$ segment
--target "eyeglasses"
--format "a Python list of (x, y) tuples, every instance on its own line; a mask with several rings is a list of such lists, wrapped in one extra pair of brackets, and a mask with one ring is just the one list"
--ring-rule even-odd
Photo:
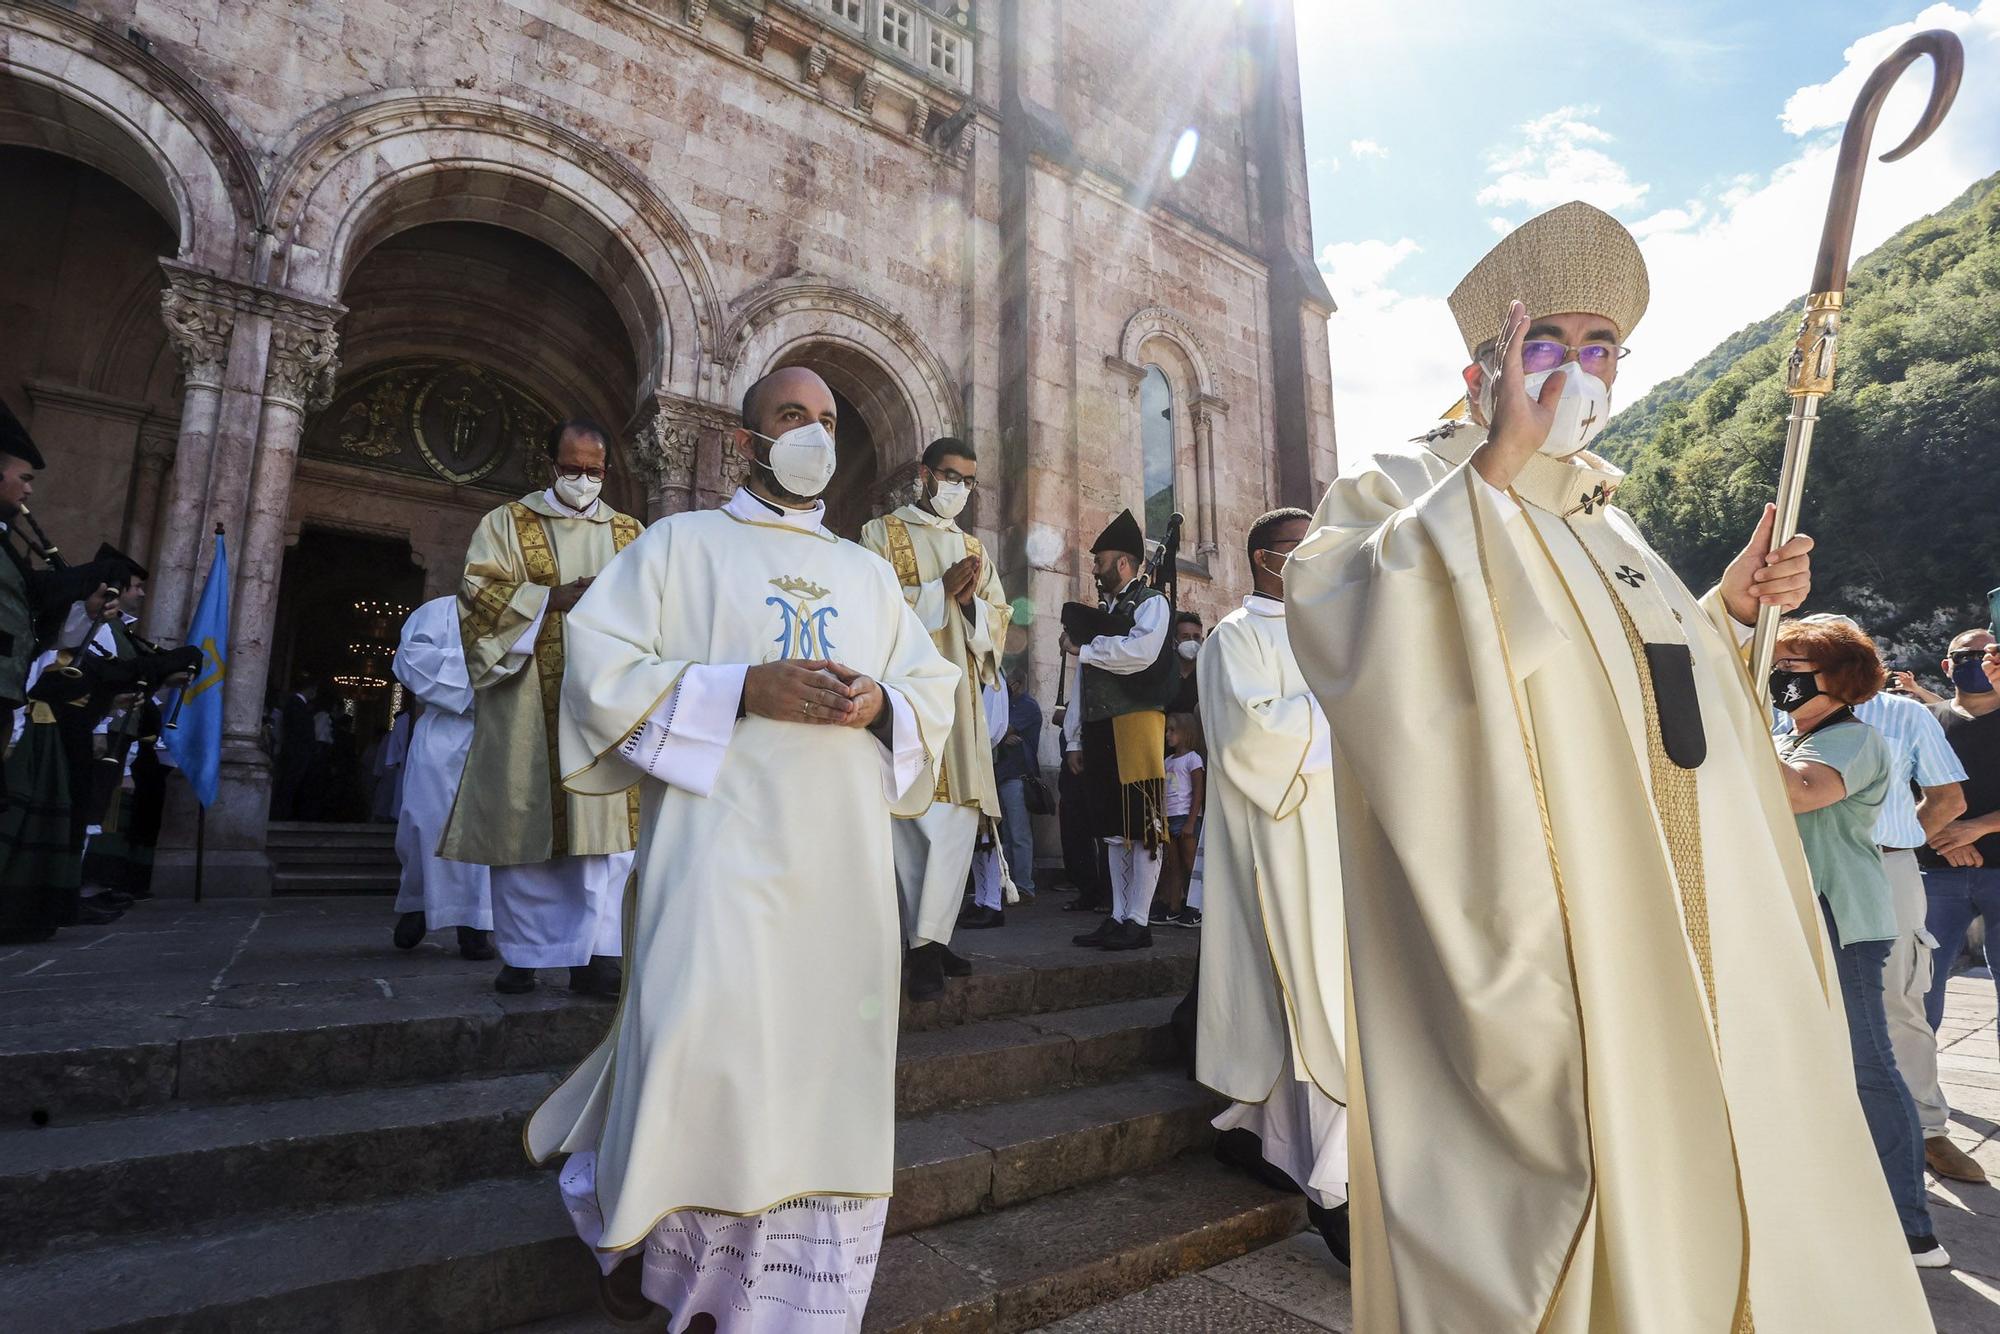
[(1956, 664), (1980, 661), (1994, 647), (2000, 646), (1989, 646), (1985, 647), (1951, 650), (1948, 655), (1951, 661)]
[(961, 484), (970, 489), (976, 488), (977, 482), (976, 477), (960, 473), (954, 469), (946, 468), (931, 469), (933, 475), (940, 484), (950, 485)]
[(1629, 349), (1620, 345), (1600, 343), (1587, 343), (1576, 348), (1555, 340), (1531, 339), (1522, 344), (1522, 362), (1524, 371), (1531, 374), (1554, 370), (1567, 362), (1573, 355), (1580, 368), (1587, 373), (1601, 377), (1628, 354)]
[(1773, 666), (1779, 670), (1805, 672), (1814, 672), (1818, 670), (1809, 659), (1794, 657), (1776, 657), (1773, 662)]
[(556, 471), (560, 478), (571, 481), (585, 480), (603, 481), (607, 475), (606, 469), (599, 467), (558, 467)]

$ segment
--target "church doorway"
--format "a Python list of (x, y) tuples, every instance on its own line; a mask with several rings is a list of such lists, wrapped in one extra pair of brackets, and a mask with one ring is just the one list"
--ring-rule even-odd
[(391, 669), (403, 622), (424, 596), (424, 571), (414, 563), (409, 541), (307, 526), (286, 556), (273, 644), (270, 705), (276, 707), (288, 690), (304, 689), (329, 716), (333, 732), (331, 753), (325, 757), (324, 780), (298, 810), (274, 816), (337, 821), (366, 820), (373, 773), (364, 760), (373, 744), (387, 731), (403, 692)]

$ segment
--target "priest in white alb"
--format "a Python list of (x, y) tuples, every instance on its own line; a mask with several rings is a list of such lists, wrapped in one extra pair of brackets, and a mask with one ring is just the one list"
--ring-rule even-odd
[(1470, 418), (1355, 465), (1332, 486), (1285, 572), (1290, 641), (1331, 725), (1350, 968), (1350, 1158), (1356, 1329), (1365, 1333), (1652, 1331), (1778, 1334), (1931, 1330), (1931, 1320), (1856, 1098), (1841, 995), (1769, 733), (1766, 684), (1749, 682), (1740, 650), (1761, 605), (1796, 606), (1810, 589), (1808, 537), (1769, 551), (1770, 511), (1706, 596), (1694, 596), (1613, 501), (1622, 474), (1586, 448), (1605, 422), (1620, 358), (1649, 300), (1645, 267), (1634, 239), (1609, 215), (1575, 202), (1530, 220), (1482, 259), (1449, 299), (1464, 341)]
[(901, 952), (891, 844), (891, 818), (928, 807), (960, 672), (940, 656), (885, 561), (827, 531), (819, 497), (834, 472), (835, 399), (816, 373), (793, 367), (769, 374), (746, 394), (737, 446), (755, 465), (750, 481), (720, 510), (679, 514), (657, 523), (598, 579), (572, 615), (561, 721), (565, 782), (574, 793), (641, 795), (637, 884), (626, 902), (627, 982), (609, 1036), (531, 1117), (526, 1142), (537, 1161), (565, 1152), (561, 1192), (604, 1277), (600, 1295), (615, 1318), (645, 1318), (659, 1304), (676, 1332), (705, 1315), (721, 1333), (857, 1331), (872, 1280), (893, 1176), (894, 1078)]
[(970, 969), (949, 947), (979, 836), (996, 830), (1001, 813), (980, 689), (998, 682), (1010, 610), (996, 570), (978, 540), (957, 523), (976, 483), (978, 463), (971, 444), (946, 436), (930, 443), (919, 466), (920, 499), (864, 525), (860, 545), (892, 564), (905, 597), (943, 656), (961, 671), (952, 732), (946, 744), (931, 806), (915, 819), (898, 821), (894, 829), (896, 876), (909, 955), (908, 993), (913, 1000), (933, 999), (943, 991), (946, 971), (961, 975)]
[(415, 949), (427, 932), (455, 928), (460, 956), (476, 961), (493, 959), (490, 869), (480, 864), (447, 860), (436, 851), (456, 795), (472, 739), (474, 695), (464, 657), (456, 596), (445, 596), (422, 604), (405, 622), (393, 664), (395, 675), (422, 712), (412, 728), (401, 768), (401, 791), (395, 843), (401, 869), (394, 942), (400, 949)]
[(1214, 627), (1197, 658), (1199, 708), (1206, 741), (1205, 881), (1196, 1032), (1196, 1079), (1234, 1100), (1214, 1125), (1256, 1135), (1263, 1161), (1283, 1173), (1306, 1196), (1309, 1216), (1338, 1258), (1347, 1261), (1347, 1130), (1344, 1026), (1344, 927), (1329, 727), (1293, 657), (1287, 635), (1284, 566), (1312, 519), (1303, 509), (1277, 509), (1255, 520), (1247, 538), (1254, 592)]
[(558, 698), (568, 667), (567, 615), (616, 554), (638, 537), (642, 525), (599, 498), (608, 463), (608, 436), (594, 423), (573, 420), (554, 427), (545, 446), (555, 481), (550, 487), (488, 512), (470, 541), (459, 599), (465, 658), (478, 705), (465, 769), (439, 851), (445, 858), (490, 866), (495, 943), (504, 963), (493, 985), (503, 995), (530, 992), (538, 985), (537, 969), (568, 968), (569, 994), (611, 999), (620, 990), (620, 901), (632, 866), (637, 807), (633, 794), (585, 795), (564, 791), (557, 753)]

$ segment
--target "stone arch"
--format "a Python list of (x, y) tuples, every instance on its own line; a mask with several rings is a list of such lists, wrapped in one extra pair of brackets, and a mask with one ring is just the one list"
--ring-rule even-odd
[(1191, 321), (1168, 307), (1154, 306), (1140, 309), (1128, 319), (1122, 333), (1119, 358), (1129, 365), (1144, 365), (1143, 347), (1150, 341), (1162, 341), (1171, 344), (1184, 364), (1190, 381), (1190, 397), (1214, 394), (1214, 382), (1208, 366), (1206, 350)]
[(248, 263), (247, 241), (263, 223), (261, 181), (250, 153), (219, 111), (182, 75), (98, 22), (52, 5), (28, 4), (0, 9), (0, 143), (43, 149), (79, 160), (130, 187), (176, 230), (179, 261), (224, 276), (239, 276)]
[(513, 99), (431, 89), (372, 95), (339, 104), (300, 124), (283, 154), (270, 192), (272, 225), (280, 241), (280, 281), (304, 294), (333, 300), (360, 257), (385, 237), (421, 223), (474, 220), (515, 230), (547, 244), (582, 269), (614, 301), (635, 350), (639, 403), (662, 391), (697, 396), (721, 321), (721, 305), (693, 234), (646, 178), (625, 159)]
[(725, 401), (738, 402), (751, 383), (776, 366), (805, 362), (804, 351), (837, 391), (871, 415), (878, 431), (888, 438), (892, 450), (878, 461), (885, 476), (913, 465), (932, 438), (962, 433), (962, 409), (953, 381), (943, 363), (908, 322), (882, 304), (853, 291), (818, 281), (801, 281), (774, 287), (746, 301), (726, 337), (722, 359), (728, 367)]

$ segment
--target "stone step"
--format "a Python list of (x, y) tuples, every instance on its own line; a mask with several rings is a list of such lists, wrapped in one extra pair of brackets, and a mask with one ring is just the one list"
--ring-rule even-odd
[(400, 869), (395, 864), (379, 867), (346, 865), (336, 866), (301, 866), (295, 865), (274, 867), (272, 881), (272, 893), (281, 896), (312, 896), (358, 894), (382, 895), (395, 893), (399, 889)]
[[(550, 1180), (539, 1176), (471, 1184), (377, 1204), (349, 1206), (186, 1236), (124, 1243), (111, 1250), (68, 1249), (38, 1261), (0, 1268), (11, 1327), (50, 1334), (74, 1331), (267, 1330), (353, 1331), (357, 1334), (473, 1334), (583, 1312), (593, 1301), (592, 1261), (576, 1239)], [(1232, 1257), (1299, 1229), (1303, 1204), (1192, 1154), (1158, 1168), (890, 1239), (884, 1245), (866, 1329), (883, 1334), (1021, 1330)], [(569, 1319), (540, 1329), (602, 1329), (602, 1322)]]
[(393, 844), (385, 842), (379, 845), (348, 845), (306, 846), (266, 849), (278, 869), (296, 868), (303, 869), (324, 866), (366, 866), (371, 868), (385, 866), (400, 873), (400, 860)]
[[(533, 1172), (520, 1143), (525, 1119), (558, 1078), (544, 1072), (453, 1083), (171, 1111), (0, 1135), (0, 1257), (19, 1257), (153, 1231), (177, 1231), (236, 1218), (359, 1203)], [(991, 1207), (1003, 1207), (1072, 1185), (1151, 1166), (1210, 1139), (1207, 1122), (1219, 1105), (1213, 1095), (1173, 1075), (1153, 1072), (1032, 1097), (1003, 1106), (906, 1116), (897, 1127), (897, 1178), (891, 1230), (924, 1227)]]
[(304, 822), (272, 822), (266, 825), (266, 849), (271, 851), (304, 847), (355, 846), (393, 846), (396, 825), (392, 822), (328, 823)]
[[(8, 998), (15, 1022), (0, 1028), (0, 1128), (161, 1106), (436, 1081), (574, 1066), (601, 1037), (612, 1013), (607, 1005), (567, 999), (556, 970), (544, 974), (544, 990), (524, 997), (500, 997), (489, 989), (494, 964), (463, 964), (441, 946), (403, 955), (387, 945), (394, 916), (385, 912), (368, 943), (342, 942), (343, 956), (313, 955), (314, 975), (301, 979), (287, 958), (231, 970), (246, 981), (213, 989), (205, 1002), (190, 1007), (163, 999), (158, 1009), (135, 1017), (123, 988), (115, 988), (117, 1023), (106, 1022), (91, 991), (14, 992)], [(1166, 1007), (1147, 1012), (1146, 1027), (1162, 1025), (1192, 976), (1193, 957), (1076, 950), (1044, 968), (1039, 959), (976, 960), (977, 972), (950, 983), (943, 1001), (904, 1006), (905, 1049), (944, 1070), (964, 1069), (975, 1051), (1018, 1044), (1044, 1048), (1038, 1053), (1015, 1053), (988, 1071), (968, 1076), (977, 1092), (963, 1098), (938, 1082), (906, 1091), (927, 1110), (1034, 1088), (1033, 1071), (1064, 1060), (1064, 1024), (1097, 1001), (1164, 1000)], [(1154, 1060), (1165, 1054), (1167, 1037), (1085, 1033), (1081, 1067), (1093, 1070), (1122, 1042), (1138, 1041)], [(131, 965), (158, 970), (169, 966), (157, 955)], [(185, 967), (216, 969), (208, 957), (197, 954)]]

